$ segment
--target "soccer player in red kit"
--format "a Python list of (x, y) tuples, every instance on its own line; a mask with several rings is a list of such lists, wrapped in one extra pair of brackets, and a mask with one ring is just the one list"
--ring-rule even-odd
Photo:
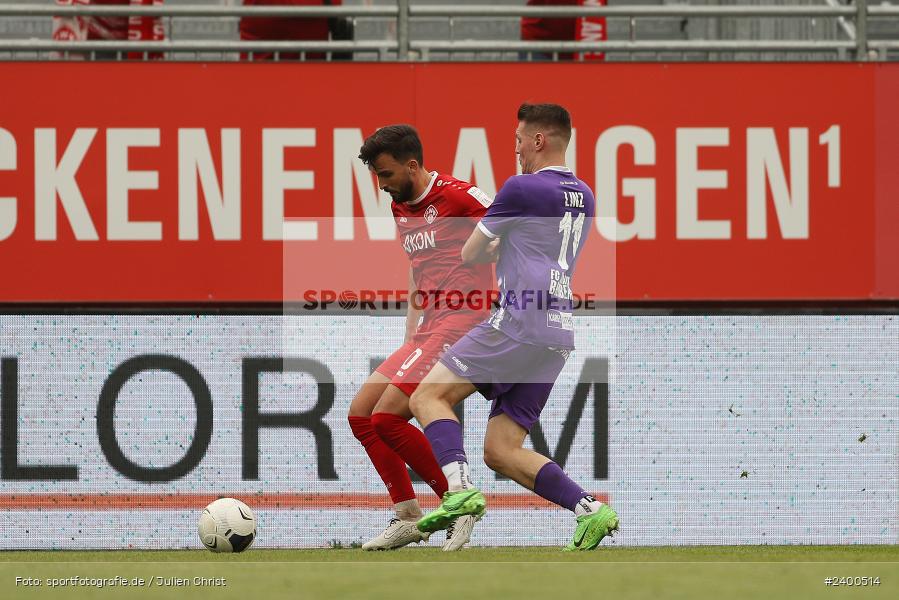
[[(423, 169), (423, 148), (416, 130), (408, 125), (393, 125), (380, 129), (364, 141), (359, 157), (377, 177), (379, 187), (391, 195), (393, 213), (404, 249), (410, 260), (410, 296), (404, 343), (370, 375), (351, 403), (348, 420), (354, 435), (362, 444), (391, 495), (396, 514), (383, 533), (363, 545), (364, 550), (387, 550), (426, 540), (429, 535), (416, 529), (416, 522), (422, 515), (406, 466), (410, 467), (442, 498), (448, 483), (423, 433), (410, 423), (409, 397), (445, 350), (489, 314), (492, 264), (465, 265), (461, 258), (461, 248), (493, 199), (469, 183)], [(457, 550), (467, 543), (477, 517), (467, 516), (456, 521), (447, 534), (444, 550)]]

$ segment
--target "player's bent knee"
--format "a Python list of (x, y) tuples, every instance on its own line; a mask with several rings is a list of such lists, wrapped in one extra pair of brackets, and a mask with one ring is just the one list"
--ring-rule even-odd
[(486, 466), (496, 472), (503, 473), (505, 465), (504, 466), (503, 454), (496, 449), (488, 446), (484, 450), (483, 459)]
[(441, 402), (451, 407), (446, 397), (441, 393), (441, 389), (439, 385), (430, 385), (422, 383), (414, 392), (409, 401), (409, 405), (412, 412), (416, 417), (420, 416), (427, 410), (430, 405)]
[(352, 399), (348, 412), (348, 416), (353, 417), (370, 417), (373, 413), (387, 385), (371, 384), (368, 383), (363, 385), (357, 394)]
[(372, 411), (373, 416), (379, 413), (386, 413), (406, 418), (407, 419), (411, 418), (412, 414), (410, 410), (410, 398), (404, 391), (390, 384), (383, 393)]
[(348, 417), (369, 417), (372, 415), (375, 405), (371, 400), (363, 396), (361, 391), (351, 402), (348, 412)]
[(415, 390), (409, 400), (409, 407), (411, 411), (416, 417), (420, 416), (425, 404), (425, 398), (421, 392), (421, 386)]

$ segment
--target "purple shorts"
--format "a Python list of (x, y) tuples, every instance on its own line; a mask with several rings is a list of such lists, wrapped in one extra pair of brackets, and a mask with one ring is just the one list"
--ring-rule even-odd
[(453, 373), (470, 381), (485, 398), (492, 401), (490, 418), (503, 413), (525, 429), (529, 431), (538, 420), (552, 388), (570, 353), (569, 349), (548, 347), (519, 342), (485, 323), (481, 323), (460, 339), (439, 359)]

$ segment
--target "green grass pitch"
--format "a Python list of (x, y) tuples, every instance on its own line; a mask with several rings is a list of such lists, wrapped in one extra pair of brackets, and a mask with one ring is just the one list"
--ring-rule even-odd
[[(597, 599), (709, 599), (899, 598), (899, 546), (798, 546), (604, 547), (593, 552), (565, 553), (556, 548), (471, 548), (455, 553), (442, 553), (439, 548), (408, 548), (391, 552), (369, 553), (356, 549), (282, 550), (251, 549), (242, 555), (214, 554), (204, 550), (162, 551), (0, 551), (0, 598), (236, 598), (258, 600), (288, 598), (298, 600), (337, 599), (493, 600), (516, 599), (564, 600)], [(129, 586), (61, 585), (50, 587), (52, 581), (74, 577), (97, 580), (117, 577), (129, 580)], [(879, 584), (860, 585), (863, 577), (878, 578)], [(843, 585), (826, 585), (825, 578), (843, 579)], [(143, 579), (143, 586), (130, 585), (136, 579)]]

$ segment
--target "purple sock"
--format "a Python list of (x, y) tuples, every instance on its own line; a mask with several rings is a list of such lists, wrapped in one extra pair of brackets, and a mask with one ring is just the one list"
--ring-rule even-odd
[(569, 478), (555, 462), (548, 462), (538, 472), (535, 479), (534, 492), (546, 499), (562, 507), (573, 511), (582, 498), (589, 495), (579, 485)]
[(431, 422), (424, 430), (424, 434), (429, 441), (437, 461), (441, 467), (453, 462), (463, 461), (467, 463), (467, 458), (463, 446), (463, 430), (460, 422), (450, 419), (442, 419)]

